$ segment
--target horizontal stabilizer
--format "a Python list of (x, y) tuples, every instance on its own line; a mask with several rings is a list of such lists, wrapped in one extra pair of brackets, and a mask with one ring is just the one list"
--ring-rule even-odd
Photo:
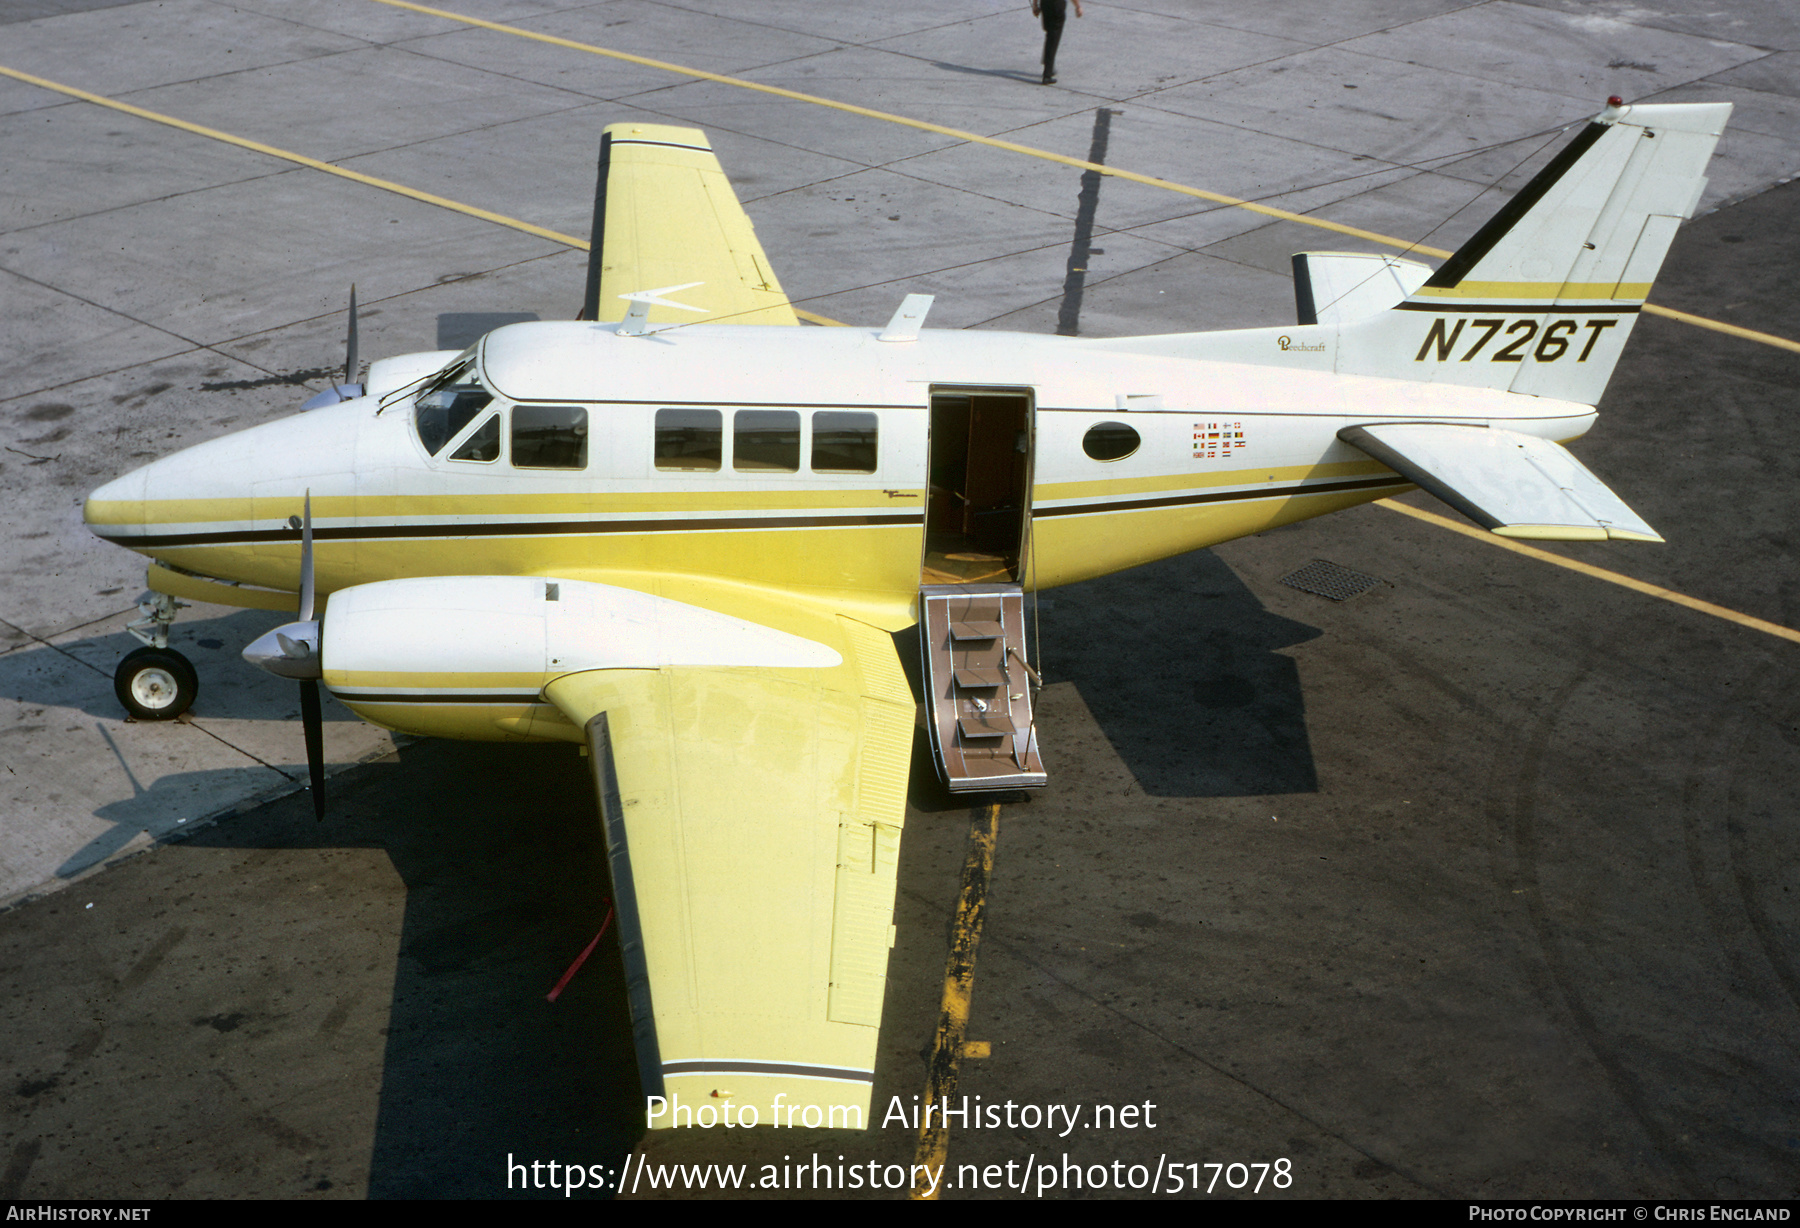
[(1609, 538), (1661, 542), (1661, 537), (1566, 449), (1551, 441), (1513, 431), (1459, 425), (1408, 423), (1346, 427), (1337, 434), (1342, 441), (1356, 447), (1497, 534), (1508, 537), (1547, 540), (1605, 540)]

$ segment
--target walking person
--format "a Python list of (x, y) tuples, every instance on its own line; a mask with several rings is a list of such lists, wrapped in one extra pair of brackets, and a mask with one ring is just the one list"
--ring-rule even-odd
[[(1055, 59), (1066, 17), (1069, 0), (1032, 0), (1031, 8), (1034, 17), (1040, 17), (1045, 31), (1045, 44), (1043, 56), (1043, 84), (1047, 85), (1056, 83)], [(1077, 18), (1083, 16), (1081, 0), (1072, 0)]]

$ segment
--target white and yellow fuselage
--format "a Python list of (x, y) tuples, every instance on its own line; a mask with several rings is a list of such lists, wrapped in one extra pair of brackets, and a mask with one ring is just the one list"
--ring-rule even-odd
[[(1091, 578), (1406, 490), (1406, 480), (1336, 437), (1345, 425), (1427, 421), (1498, 426), (1556, 441), (1584, 434), (1594, 417), (1588, 406), (1488, 389), (1334, 374), (1290, 340), (1326, 329), (1212, 335), (1252, 361), (1132, 353), (1123, 343), (973, 331), (924, 331), (912, 342), (881, 342), (876, 330), (694, 325), (627, 337), (610, 324), (518, 324), (493, 333), (474, 350), (480, 380), (503, 419), (521, 405), (583, 407), (590, 428), (584, 469), (541, 469), (514, 465), (504, 428), (493, 460), (452, 459), (453, 446), (432, 455), (419, 437), (410, 389), (383, 392), (373, 372), (370, 395), (211, 441), (148, 465), (93, 493), (85, 515), (96, 534), (153, 557), (152, 585), (180, 596), (289, 609), (299, 584), (300, 534), (293, 521), (310, 491), (319, 594), (391, 579), (439, 576), (543, 576), (605, 583), (713, 606), (706, 595), (729, 587), (739, 609), (763, 590), (898, 630), (914, 621), (924, 552), (932, 394), (968, 390), (1025, 393), (1031, 405), (1028, 542), (1019, 580), (1037, 590)], [(382, 695), (380, 679), (325, 676), (337, 695), (377, 723), (460, 737), (574, 737), (528, 695), (549, 679), (473, 677), (466, 671), (442, 685), (511, 693), (520, 702), (416, 705), (357, 702), (358, 692)], [(716, 409), (727, 426), (716, 470), (658, 468), (656, 414), (673, 407)], [(794, 473), (741, 467), (732, 450), (732, 415), (770, 408), (797, 412), (802, 434)], [(872, 473), (819, 472), (809, 462), (817, 413), (871, 414), (877, 424)], [(1083, 441), (1102, 422), (1126, 425), (1139, 443), (1119, 459), (1094, 460)]]

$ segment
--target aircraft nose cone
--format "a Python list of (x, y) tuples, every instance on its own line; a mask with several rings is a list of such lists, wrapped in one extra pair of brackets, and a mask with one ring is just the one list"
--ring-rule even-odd
[(106, 540), (117, 540), (130, 534), (121, 531), (139, 528), (143, 525), (147, 484), (147, 465), (102, 486), (91, 493), (84, 505), (84, 520), (91, 532)]

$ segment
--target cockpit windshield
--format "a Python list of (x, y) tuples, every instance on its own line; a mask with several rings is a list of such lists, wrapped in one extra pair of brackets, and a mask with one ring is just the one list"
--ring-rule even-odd
[(457, 436), (494, 398), (478, 381), (475, 375), (475, 351), (472, 347), (425, 383), (415, 398), (415, 427), (421, 442), (428, 453), (435, 456), (449, 441)]

